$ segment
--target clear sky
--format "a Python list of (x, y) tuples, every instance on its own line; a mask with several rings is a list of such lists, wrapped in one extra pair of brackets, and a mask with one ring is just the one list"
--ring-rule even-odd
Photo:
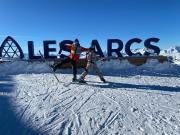
[[(27, 40), (34, 40), (36, 50), (42, 47), (43, 40), (56, 40), (57, 43), (65, 39), (75, 40), (73, 38), (79, 38), (80, 42), (86, 47), (90, 46), (91, 40), (97, 39), (103, 49), (106, 49), (107, 39), (112, 38), (117, 38), (122, 40), (125, 44), (128, 40), (136, 37), (144, 40), (151, 37), (156, 37), (161, 39), (157, 45), (162, 49), (167, 48), (171, 46), (180, 45), (180, 0), (0, 0), (0, 42), (1, 44), (5, 37), (9, 35), (14, 37), (26, 52), (27, 48)], [(144, 48), (143, 43), (134, 45), (135, 48)]]

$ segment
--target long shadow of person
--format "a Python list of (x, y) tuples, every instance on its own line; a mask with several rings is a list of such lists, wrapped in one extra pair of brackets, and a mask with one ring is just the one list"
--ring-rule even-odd
[(13, 93), (14, 89), (14, 82), (11, 76), (0, 76), (0, 135), (36, 135), (41, 134), (37, 131), (36, 131), (30, 127), (27, 127), (24, 123), (19, 120), (15, 114), (15, 113), (12, 108), (13, 108), (11, 102), (10, 97), (11, 99), (11, 94)]
[(87, 84), (94, 87), (104, 88), (103, 89), (109, 88), (108, 89), (126, 88), (133, 88), (133, 90), (141, 89), (142, 91), (142, 89), (145, 90), (143, 89), (148, 90), (163, 91), (172, 92), (180, 92), (180, 87), (172, 87), (168, 86), (152, 85), (147, 85), (133, 84), (121, 83), (113, 82), (109, 82), (105, 84), (101, 83), (97, 83), (97, 82), (93, 84), (93, 82), (90, 83), (92, 84)]

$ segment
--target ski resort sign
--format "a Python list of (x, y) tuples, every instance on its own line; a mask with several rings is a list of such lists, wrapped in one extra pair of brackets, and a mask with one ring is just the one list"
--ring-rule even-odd
[[(113, 53), (115, 53), (117, 57), (123, 57), (123, 56), (121, 52), (125, 47), (125, 51), (128, 56), (147, 56), (151, 55), (151, 52), (149, 52), (145, 51), (143, 54), (139, 52), (137, 53), (133, 53), (131, 50), (131, 46), (136, 43), (137, 44), (144, 43), (144, 47), (151, 50), (157, 55), (159, 55), (160, 51), (160, 48), (154, 44), (158, 43), (160, 39), (158, 38), (149, 38), (144, 41), (139, 38), (134, 38), (127, 41), (125, 45), (122, 40), (118, 39), (108, 39), (107, 42), (107, 56), (112, 56)], [(1, 46), (0, 47), (0, 57), (11, 57), (11, 58), (15, 57), (24, 58), (23, 50), (22, 50), (20, 46), (12, 37), (8, 36), (3, 42)], [(74, 42), (71, 40), (64, 40), (60, 42), (56, 43), (58, 42), (55, 40), (44, 40), (43, 43), (44, 53), (44, 57), (47, 59), (55, 59), (58, 57), (50, 55), (50, 53), (59, 51), (58, 52), (58, 55), (59, 53), (61, 57), (65, 57), (64, 56), (62, 53), (62, 51), (69, 51), (67, 52), (71, 51), (65, 48), (66, 43), (67, 44), (71, 44)], [(27, 43), (29, 59), (41, 59), (41, 56), (39, 55), (35, 55), (34, 50), (34, 42), (32, 41), (28, 41)], [(105, 57), (102, 50), (98, 40), (92, 40), (91, 45), (94, 45), (96, 49), (96, 53), (102, 57)], [(52, 47), (52, 45), (57, 45), (55, 44), (59, 44), (59, 50), (56, 50), (58, 49)]]

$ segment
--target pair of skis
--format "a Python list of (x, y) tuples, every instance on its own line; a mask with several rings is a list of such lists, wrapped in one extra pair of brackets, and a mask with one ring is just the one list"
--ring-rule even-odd
[(75, 84), (84, 85), (88, 83), (84, 82), (84, 83), (77, 81), (79, 80), (72, 82), (70, 82), (63, 85), (66, 87), (67, 87), (72, 84)]

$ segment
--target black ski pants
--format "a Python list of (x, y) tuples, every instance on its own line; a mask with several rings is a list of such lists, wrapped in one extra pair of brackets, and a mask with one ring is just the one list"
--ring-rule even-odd
[(70, 62), (72, 66), (73, 74), (73, 78), (75, 78), (76, 80), (77, 76), (77, 66), (76, 61), (75, 61), (72, 59), (68, 57), (68, 58), (65, 59), (59, 63), (55, 65), (55, 68), (60, 67), (64, 64), (69, 63)]

